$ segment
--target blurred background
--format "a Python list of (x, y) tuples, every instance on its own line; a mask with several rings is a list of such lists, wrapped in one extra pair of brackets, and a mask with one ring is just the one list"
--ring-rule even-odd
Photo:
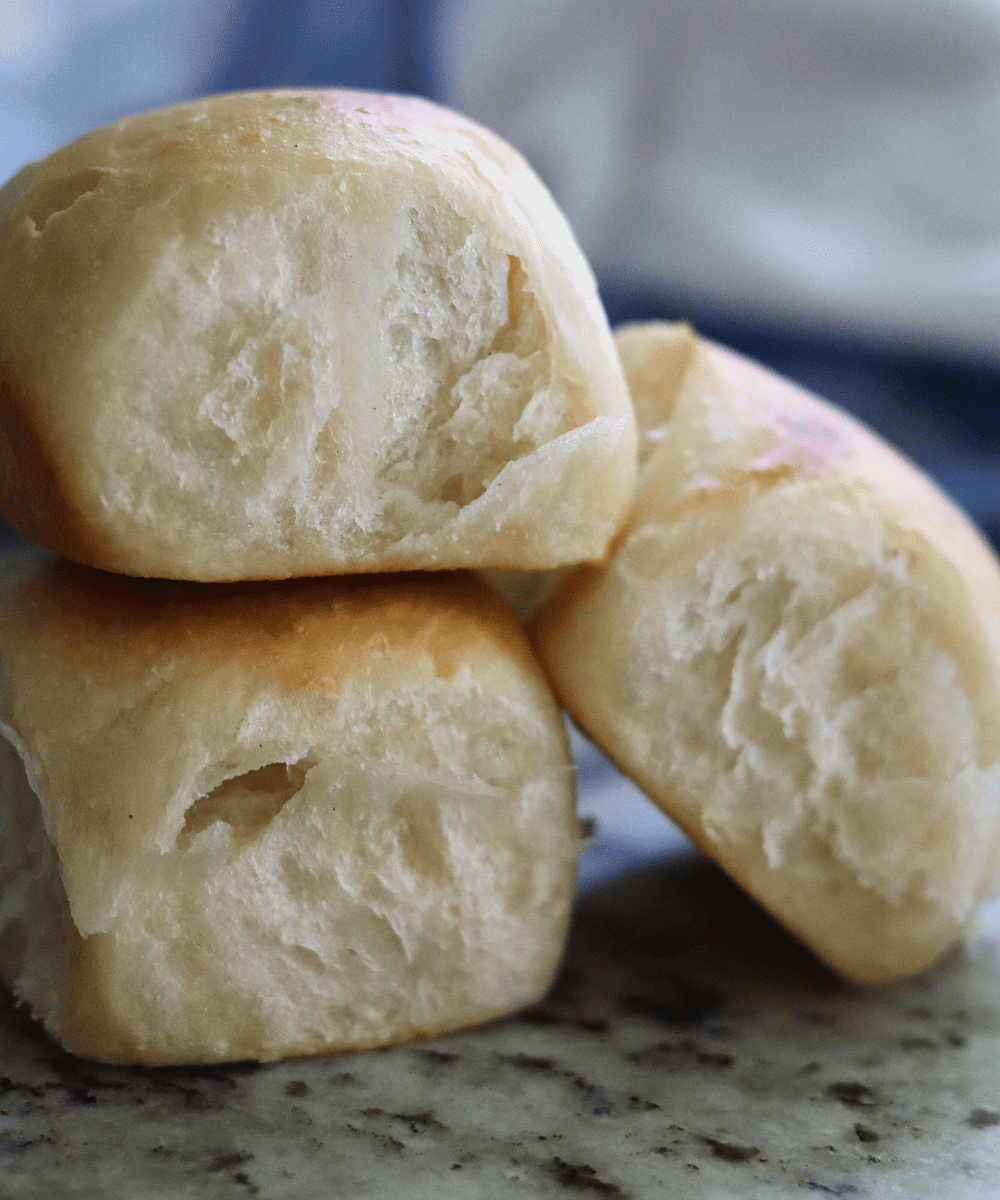
[[(0, 178), (88, 129), (133, 112), (221, 90), (292, 85), (334, 85), (422, 94), (457, 108), (504, 136), (526, 155), (560, 201), (595, 268), (610, 320), (687, 317), (703, 332), (761, 360), (853, 411), (924, 466), (1000, 546), (1000, 0), (579, 0), (0, 0)], [(601, 835), (582, 864), (584, 884), (625, 863), (650, 858), (681, 836), (580, 737), (573, 738), (581, 773), (582, 810), (600, 814)]]

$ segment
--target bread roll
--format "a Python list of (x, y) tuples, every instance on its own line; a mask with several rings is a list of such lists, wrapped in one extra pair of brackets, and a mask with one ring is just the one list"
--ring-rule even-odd
[(1000, 583), (996, 560), (962, 514), (919, 472), (847, 415), (732, 352), (697, 340), (686, 327), (649, 324), (620, 330), (618, 344), (642, 428), (641, 477), (633, 514), (606, 567), (580, 567), (536, 615), (532, 633), (551, 678), (574, 719), (699, 845), (832, 968), (858, 982), (876, 982), (918, 971), (960, 935), (978, 901), (997, 888), (1000, 859), (1000, 729), (997, 637)]
[(634, 430), (626, 388), (590, 271), (554, 201), (524, 161), (496, 137), (454, 113), (415, 98), (331, 91), (226, 94), (134, 117), (90, 133), (16, 175), (0, 193), (0, 508), (18, 530), (79, 562), (130, 575), (211, 581), (460, 566), (545, 567), (599, 556), (626, 512), (634, 479)]
[(218, 586), (126, 580), (61, 562), (30, 560), (4, 569), (0, 588), (0, 806), (5, 834), (0, 850), (0, 969), (15, 993), (72, 1052), (105, 1062), (164, 1064), (256, 1059), (385, 1045), (485, 1020), (540, 998), (557, 968), (573, 889), (578, 841), (565, 728), (520, 629), (490, 590), (461, 574)]

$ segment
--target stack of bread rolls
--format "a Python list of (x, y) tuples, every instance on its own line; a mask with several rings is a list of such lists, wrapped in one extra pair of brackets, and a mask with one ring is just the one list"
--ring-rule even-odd
[(10, 833), (0, 852), (0, 972), (67, 1048), (104, 1061), (158, 1063), (256, 1058), (383, 1045), (483, 1020), (539, 998), (558, 964), (573, 890), (578, 839), (568, 747), (557, 702), (689, 835), (834, 969), (863, 982), (920, 970), (959, 935), (1000, 870), (1000, 569), (977, 533), (929, 481), (845, 415), (678, 325), (633, 326), (611, 339), (590, 272), (553, 200), (519, 157), (485, 130), (425, 101), (339, 92), (276, 92), (218, 97), (117, 122), (26, 168), (0, 192), (0, 504), (11, 523), (50, 550), (11, 556), (0, 580), (0, 803)]
[(333, 92), (226, 95), (135, 117), (93, 132), (19, 173), (0, 194), (0, 503), (11, 524), (52, 551), (10, 557), (0, 578), (0, 807), (7, 832), (0, 853), (0, 968), (7, 983), (68, 1049), (100, 1060), (154, 1064), (274, 1057), (389, 1044), (488, 1019), (541, 997), (558, 965), (573, 892), (579, 843), (566, 729), (515, 616), (465, 567), (545, 568), (601, 555), (628, 508), (635, 474), (635, 419), (590, 270), (554, 202), (526, 164), (495, 136), (422, 100)]

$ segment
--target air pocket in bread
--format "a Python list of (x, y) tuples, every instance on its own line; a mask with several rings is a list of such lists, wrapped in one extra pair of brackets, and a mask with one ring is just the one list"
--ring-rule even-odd
[(571, 768), (562, 720), (519, 628), (489, 590), (460, 573), (240, 585), (193, 585), (122, 579), (38, 555), (4, 566), (0, 588), (0, 801), (5, 833), (0, 852), (0, 968), (7, 983), (67, 1049), (105, 1062), (158, 1064), (256, 1059), (385, 1045), (482, 1021), (533, 1001), (545, 992), (558, 963), (574, 883), (577, 842)]

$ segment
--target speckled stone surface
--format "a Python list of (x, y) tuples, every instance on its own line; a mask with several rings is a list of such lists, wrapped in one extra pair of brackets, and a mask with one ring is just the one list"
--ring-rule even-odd
[(285, 1198), (289, 1200), (549, 1197), (726, 1198), (837, 1196), (940, 1200), (991, 1200), (1000, 1195), (1000, 906), (987, 909), (977, 932), (930, 971), (896, 986), (872, 990), (849, 988), (822, 969), (608, 770), (591, 762), (581, 802), (603, 829), (581, 866), (585, 886), (563, 972), (549, 998), (531, 1011), (481, 1029), (398, 1050), (278, 1064), (155, 1070), (102, 1067), (67, 1056), (9, 1005), (0, 1016), (0, 1197)]

